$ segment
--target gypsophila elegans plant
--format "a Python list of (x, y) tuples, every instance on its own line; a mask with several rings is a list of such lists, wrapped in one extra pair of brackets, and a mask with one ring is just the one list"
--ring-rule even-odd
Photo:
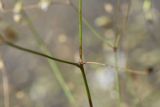
[[(127, 28), (127, 26), (129, 10), (130, 5), (128, 8), (127, 14), (123, 24), (121, 23), (120, 16), (120, 0), (116, 0), (116, 16), (115, 14), (116, 25), (115, 30), (116, 34), (114, 42), (112, 44), (102, 37), (102, 35), (97, 32), (94, 28), (86, 19), (83, 15), (83, 5), (82, 5), (84, 0), (77, 0), (78, 4), (78, 8), (73, 4), (71, 0), (67, 0), (67, 3), (55, 2), (51, 0), (42, 0), (37, 4), (32, 5), (27, 7), (23, 6), (23, 0), (15, 0), (15, 4), (14, 9), (5, 9), (3, 2), (0, 2), (0, 10), (2, 13), (13, 12), (13, 19), (17, 22), (21, 22), (22, 20), (26, 22), (28, 27), (32, 33), (34, 39), (41, 50), (43, 52), (39, 52), (29, 49), (23, 47), (15, 44), (9, 39), (7, 39), (11, 37), (7, 37), (3, 34), (0, 35), (0, 44), (4, 44), (10, 47), (26, 52), (43, 57), (48, 59), (48, 62), (54, 74), (65, 94), (67, 98), (71, 104), (78, 107), (76, 100), (64, 80), (62, 74), (61, 74), (57, 65), (56, 62), (58, 62), (70, 65), (78, 68), (80, 71), (82, 75), (85, 87), (89, 105), (89, 107), (94, 107), (91, 90), (89, 86), (86, 74), (85, 68), (85, 64), (94, 64), (102, 66), (109, 66), (116, 69), (115, 74), (116, 74), (115, 81), (115, 86), (117, 94), (117, 107), (121, 107), (121, 103), (123, 102), (121, 98), (121, 87), (119, 74), (120, 70), (125, 70), (123, 71), (130, 72), (140, 74), (140, 73), (128, 68), (123, 68), (119, 67), (118, 62), (118, 53), (121, 39), (123, 34)], [(48, 10), (49, 6), (54, 5), (54, 4), (61, 5), (66, 5), (71, 6), (73, 10), (77, 13), (79, 21), (78, 25), (79, 31), (78, 36), (79, 34), (79, 62), (74, 62), (54, 57), (48, 49), (44, 42), (41, 38), (39, 33), (34, 26), (34, 25), (31, 19), (27, 13), (26, 10), (31, 9), (40, 8), (44, 11)], [(83, 25), (85, 25), (98, 39), (104, 42), (105, 42), (105, 44), (111, 48), (115, 55), (115, 63), (114, 65), (110, 65), (102, 63), (91, 61), (85, 61), (84, 58), (83, 37)], [(145, 0), (144, 6), (144, 10), (148, 12), (151, 9), (146, 9), (145, 4), (148, 0)], [(123, 25), (123, 29), (119, 28), (119, 25)], [(141, 72), (141, 74), (146, 75), (146, 72)], [(8, 103), (6, 103), (6, 107), (8, 107)]]

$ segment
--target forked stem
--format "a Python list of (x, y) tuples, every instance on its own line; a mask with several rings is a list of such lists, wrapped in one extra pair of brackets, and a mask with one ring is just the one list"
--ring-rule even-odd
[(78, 11), (79, 15), (79, 43), (80, 41), (79, 45), (79, 49), (80, 63), (80, 68), (83, 78), (86, 90), (89, 104), (90, 107), (93, 107), (92, 99), (91, 96), (90, 91), (87, 80), (84, 68), (83, 59), (83, 19), (82, 6), (83, 8), (82, 4), (82, 0), (79, 0), (79, 7)]
[(5, 40), (5, 44), (9, 46), (17, 49), (23, 51), (37, 55), (48, 58), (49, 59), (59, 62), (72, 65), (79, 67), (80, 67), (78, 63), (76, 63), (64, 60), (52, 57), (48, 55), (38, 52), (28, 49), (22, 47), (14, 44), (10, 42), (6, 41)]

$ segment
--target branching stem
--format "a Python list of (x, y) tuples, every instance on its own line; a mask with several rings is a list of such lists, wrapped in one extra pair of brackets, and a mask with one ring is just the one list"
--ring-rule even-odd
[(79, 64), (77, 63), (72, 62), (60, 59), (52, 57), (48, 55), (38, 52), (28, 49), (22, 47), (14, 44), (10, 42), (6, 41), (4, 42), (9, 46), (20, 50), (23, 51), (37, 55), (48, 58), (49, 59), (51, 59), (55, 61), (68, 64), (73, 65), (79, 67)]
[(86, 90), (89, 103), (89, 106), (92, 107), (93, 107), (92, 99), (91, 96), (90, 91), (87, 80), (84, 68), (83, 59), (83, 19), (82, 6), (83, 8), (82, 4), (82, 0), (79, 0), (79, 7), (78, 11), (79, 15), (79, 42), (80, 40), (79, 46), (80, 50), (79, 48), (80, 63), (80, 68), (83, 78)]

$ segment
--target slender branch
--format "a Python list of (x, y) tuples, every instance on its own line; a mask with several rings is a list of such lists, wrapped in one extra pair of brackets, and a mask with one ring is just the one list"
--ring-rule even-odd
[(60, 59), (52, 57), (42, 53), (38, 52), (28, 49), (22, 47), (14, 44), (10, 42), (6, 41), (5, 44), (9, 46), (20, 50), (23, 51), (37, 55), (48, 58), (49, 59), (51, 59), (55, 61), (68, 64), (73, 65), (79, 67), (79, 64), (77, 63), (72, 62)]
[(117, 95), (117, 107), (121, 107), (121, 97), (120, 82), (119, 72), (118, 63), (118, 52), (119, 44), (121, 36), (120, 27), (120, 21), (122, 21), (118, 19), (120, 19), (120, 0), (116, 0), (117, 4), (116, 5), (116, 16), (115, 14), (116, 18), (115, 16), (116, 24), (116, 33), (114, 43), (114, 49), (115, 63), (115, 70), (116, 68), (115, 75), (116, 73), (115, 80), (115, 86), (117, 93), (118, 97)]
[(116, 81), (115, 85), (116, 83), (116, 89), (117, 93), (118, 97), (117, 95), (118, 101), (118, 107), (121, 107), (121, 96), (120, 83), (119, 71), (118, 64), (118, 54), (117, 49), (114, 53), (115, 55), (115, 66), (116, 72), (115, 70), (116, 75), (115, 79), (116, 77), (116, 79), (115, 83)]
[(106, 66), (106, 64), (97, 62), (90, 61), (86, 61), (86, 62), (83, 63), (86, 64), (94, 64), (104, 66)]
[(83, 63), (80, 67), (84, 81), (87, 93), (87, 95), (90, 107), (93, 107), (92, 99), (91, 96), (90, 91), (87, 80), (84, 68)]
[(82, 57), (83, 53), (83, 33), (82, 35), (83, 31), (82, 25), (83, 27), (82, 22), (82, 0), (79, 0), (79, 38), (80, 42), (79, 40), (80, 43), (79, 52), (81, 62), (83, 59), (83, 55)]
[[(128, 68), (124, 67), (126, 68), (118, 66), (117, 65), (118, 69), (120, 70), (123, 72), (129, 72), (134, 74), (143, 75), (147, 75), (147, 71), (143, 70), (135, 70)], [(82, 63), (87, 64), (94, 64), (104, 66), (108, 66), (113, 68), (117, 68), (115, 67), (117, 66), (113, 65), (103, 63), (95, 62), (87, 61)], [(122, 70), (123, 70), (124, 71), (122, 71)]]

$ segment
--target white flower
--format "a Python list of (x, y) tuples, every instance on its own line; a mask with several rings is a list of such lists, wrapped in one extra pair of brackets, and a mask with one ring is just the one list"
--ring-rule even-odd
[(22, 18), (21, 14), (14, 14), (13, 18), (15, 22), (20, 22)]
[(21, 13), (23, 8), (23, 4), (22, 1), (20, 1), (16, 2), (16, 4), (14, 5), (13, 14), (14, 12), (13, 19), (15, 22), (20, 22), (22, 18), (22, 17)]
[(39, 2), (39, 6), (43, 11), (47, 11), (49, 6), (50, 6), (51, 2), (50, 0), (42, 0)]

